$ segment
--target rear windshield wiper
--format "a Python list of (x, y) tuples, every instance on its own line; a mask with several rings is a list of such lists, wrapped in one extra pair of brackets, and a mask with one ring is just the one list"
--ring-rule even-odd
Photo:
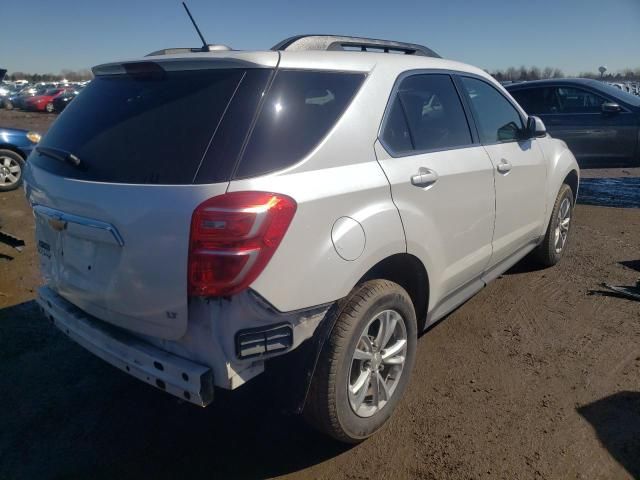
[(81, 161), (78, 157), (71, 153), (67, 151), (60, 149), (49, 147), (38, 146), (34, 149), (40, 154), (46, 156), (64, 163), (68, 163), (75, 167), (80, 167)]

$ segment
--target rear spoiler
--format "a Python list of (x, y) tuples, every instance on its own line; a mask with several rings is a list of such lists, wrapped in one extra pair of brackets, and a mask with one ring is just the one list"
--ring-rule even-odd
[(95, 76), (118, 75), (126, 74), (133, 70), (151, 70), (178, 71), (228, 68), (276, 68), (279, 57), (278, 52), (250, 52), (220, 51), (218, 52), (200, 52), (187, 55), (182, 54), (168, 55), (158, 55), (135, 60), (103, 64), (93, 67), (92, 71)]

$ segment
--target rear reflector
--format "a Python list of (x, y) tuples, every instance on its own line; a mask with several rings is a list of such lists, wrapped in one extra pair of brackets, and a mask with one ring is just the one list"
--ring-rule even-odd
[(285, 351), (293, 345), (293, 330), (289, 324), (283, 324), (261, 329), (241, 330), (236, 334), (236, 353), (239, 358), (245, 358), (258, 356)]
[(207, 200), (198, 206), (192, 215), (188, 272), (188, 288), (190, 296), (230, 296), (247, 288), (265, 268), (284, 236), (295, 213), (297, 205), (293, 199), (283, 195), (264, 192), (231, 192)]

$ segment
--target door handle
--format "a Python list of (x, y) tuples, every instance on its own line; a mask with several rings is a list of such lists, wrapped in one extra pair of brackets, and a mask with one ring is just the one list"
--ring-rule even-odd
[(434, 184), (439, 178), (436, 172), (433, 171), (424, 167), (421, 167), (418, 174), (411, 176), (411, 184), (418, 187), (424, 188)]
[(496, 167), (498, 172), (504, 174), (506, 174), (511, 171), (512, 167), (511, 163), (505, 159), (501, 159), (500, 163)]

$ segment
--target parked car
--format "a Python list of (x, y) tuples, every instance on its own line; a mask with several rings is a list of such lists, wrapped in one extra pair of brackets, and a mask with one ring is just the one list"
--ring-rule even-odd
[(617, 86), (590, 79), (555, 79), (528, 82), (523, 84), (511, 85), (505, 87), (529, 114), (538, 116), (542, 119), (551, 135), (565, 141), (582, 166), (640, 166), (640, 98), (620, 90)]
[(52, 88), (45, 91), (44, 93), (25, 99), (24, 104), (24, 110), (46, 111), (48, 113), (52, 113), (55, 111), (54, 100), (64, 94), (67, 90), (64, 88)]
[(36, 95), (44, 94), (47, 90), (47, 88), (38, 87), (32, 86), (26, 86), (26, 87), (9, 96), (5, 100), (5, 105), (4, 105), (6, 109), (21, 109), (25, 108), (25, 103), (27, 99)]
[[(10, 98), (18, 94), (22, 89), (22, 87), (18, 85), (12, 85), (4, 88), (0, 90), (0, 108), (5, 108)], [(9, 108), (12, 108), (12, 104)]]
[(53, 112), (62, 112), (71, 101), (78, 95), (79, 91), (77, 90), (67, 90), (62, 94), (54, 98), (52, 102)]
[(35, 146), (40, 140), (40, 133), (18, 129), (0, 127), (0, 192), (17, 189), (22, 184), (24, 167), (27, 158)]
[(442, 59), (427, 47), (397, 42), (334, 36), (303, 36), (285, 40), (271, 50), (258, 52), (182, 50), (159, 51), (135, 61), (96, 66), (94, 80), (52, 126), (29, 160), (25, 189), (35, 213), (37, 241), (45, 284), (38, 292), (38, 303), (58, 328), (90, 351), (136, 378), (202, 407), (213, 401), (214, 387), (233, 390), (270, 368), (289, 366), (288, 375), (274, 375), (271, 389), (285, 395), (312, 424), (340, 441), (356, 443), (375, 433), (391, 415), (407, 386), (416, 357), (417, 334), (438, 321), (531, 251), (544, 267), (558, 263), (566, 248), (579, 179), (578, 165), (564, 142), (549, 137), (540, 118), (528, 117), (504, 89), (481, 69)]

